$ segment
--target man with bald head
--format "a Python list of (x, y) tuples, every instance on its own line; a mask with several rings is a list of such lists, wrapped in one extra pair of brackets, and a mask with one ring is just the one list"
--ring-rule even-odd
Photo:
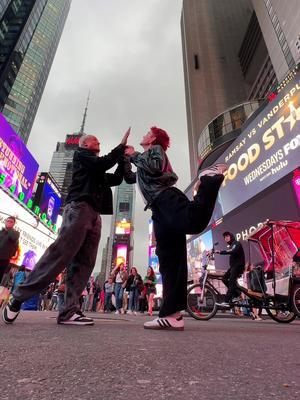
[[(75, 151), (73, 159), (73, 171), (71, 184), (69, 188), (63, 215), (63, 222), (56, 241), (48, 248), (26, 280), (13, 291), (12, 298), (3, 312), (3, 321), (8, 324), (13, 323), (20, 311), (21, 305), (24, 301), (39, 293), (44, 289), (67, 267), (65, 302), (65, 307), (59, 312), (57, 322), (61, 324), (72, 325), (93, 325), (93, 320), (83, 315), (79, 306), (79, 298), (86, 286), (95, 264), (101, 232), (101, 219), (100, 214), (113, 214), (113, 204), (111, 187), (121, 184), (123, 177), (123, 157), (130, 130), (129, 128), (118, 146), (107, 155), (99, 157), (100, 143), (95, 136), (89, 135), (81, 136), (78, 150)], [(118, 167), (114, 173), (107, 173), (107, 171), (118, 163)]]

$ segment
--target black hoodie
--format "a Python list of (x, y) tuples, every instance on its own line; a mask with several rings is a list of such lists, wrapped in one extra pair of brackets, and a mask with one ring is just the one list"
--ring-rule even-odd
[(242, 246), (240, 242), (236, 240), (235, 239), (233, 235), (232, 234), (231, 239), (231, 240), (228, 244), (228, 249), (220, 252), (221, 255), (230, 255), (229, 260), (230, 269), (231, 268), (239, 268), (244, 269), (245, 265), (245, 254)]

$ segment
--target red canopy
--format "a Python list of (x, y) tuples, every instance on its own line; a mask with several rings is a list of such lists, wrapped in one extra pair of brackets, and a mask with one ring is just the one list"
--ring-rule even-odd
[[(300, 222), (296, 221), (283, 221), (285, 220), (275, 221), (267, 220), (248, 237), (248, 241), (259, 243), (261, 253), (266, 263), (265, 269), (267, 270), (272, 267), (272, 253), (274, 253), (274, 258), (275, 270), (281, 270), (290, 266), (292, 262), (292, 257), (300, 247)], [(272, 238), (272, 233), (273, 235), (273, 241)]]

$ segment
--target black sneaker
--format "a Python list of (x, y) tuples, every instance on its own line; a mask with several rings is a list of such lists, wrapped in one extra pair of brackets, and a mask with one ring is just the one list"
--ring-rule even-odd
[(86, 317), (83, 313), (79, 312), (78, 312), (73, 315), (67, 320), (64, 320), (58, 321), (58, 324), (73, 325), (92, 325), (94, 324), (94, 320), (92, 318)]
[(2, 317), (4, 323), (8, 324), (12, 324), (15, 320), (19, 314), (21, 307), (22, 303), (17, 300), (12, 298), (3, 310)]

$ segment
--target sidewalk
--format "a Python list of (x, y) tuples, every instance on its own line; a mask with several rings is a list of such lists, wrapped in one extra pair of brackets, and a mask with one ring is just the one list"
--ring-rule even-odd
[(89, 314), (95, 318), (95, 325), (84, 327), (56, 325), (56, 312), (23, 312), (14, 325), (8, 326), (0, 324), (1, 393), (0, 400), (86, 400), (119, 400), (178, 399), (213, 400), (264, 400), (275, 399), (294, 400), (300, 396), (299, 364), (298, 352), (299, 348), (300, 320), (296, 321), (291, 324), (277, 324), (269, 319), (259, 323), (243, 318), (216, 318), (206, 322), (198, 321), (187, 317), (185, 332), (145, 331), (142, 325), (150, 317), (138, 316), (120, 316), (112, 314)]

